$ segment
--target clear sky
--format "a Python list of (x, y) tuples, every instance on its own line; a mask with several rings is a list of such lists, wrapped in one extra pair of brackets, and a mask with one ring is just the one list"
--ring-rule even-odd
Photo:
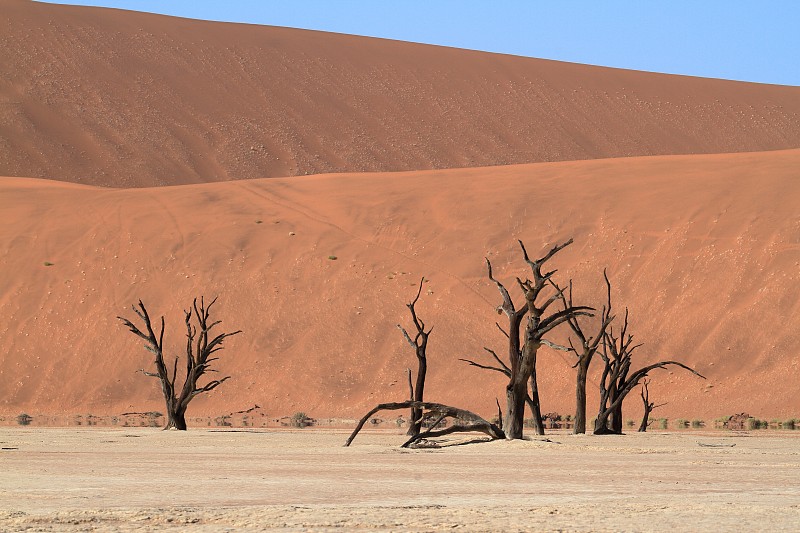
[(659, 72), (789, 85), (800, 85), (800, 0), (551, 0), (546, 2), (533, 0), (228, 0), (78, 0), (54, 2), (120, 8), (193, 18), (292, 27), (370, 36), (590, 64)]

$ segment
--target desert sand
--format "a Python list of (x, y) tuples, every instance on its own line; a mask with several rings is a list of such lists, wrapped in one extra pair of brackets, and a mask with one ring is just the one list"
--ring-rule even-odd
[[(245, 333), (231, 339), (216, 368), (233, 379), (193, 403), (190, 414), (215, 416), (260, 405), (269, 417), (302, 411), (314, 417), (359, 417), (377, 402), (406, 399), (405, 369), (416, 362), (395, 325), (409, 321), (406, 305), (423, 275), (427, 280), (417, 311), (435, 329), (430, 339), (428, 398), (492, 416), (505, 389), (502, 376), (481, 372), (457, 360), (462, 357), (480, 357), (484, 345), (500, 350), (503, 339), (494, 326), (500, 296), (485, 276), (484, 256), (493, 260), (496, 276), (510, 285), (527, 271), (515, 239), (523, 239), (534, 254), (572, 236), (576, 242), (553, 260), (560, 280), (574, 279), (576, 301), (599, 307), (603, 302), (602, 269), (613, 279), (615, 306), (629, 306), (641, 364), (672, 357), (695, 367), (708, 378), (705, 382), (683, 371), (653, 373), (653, 399), (665, 405), (657, 416), (709, 419), (744, 411), (759, 417), (797, 417), (800, 412), (796, 386), (800, 336), (800, 220), (798, 214), (800, 150), (744, 154), (648, 157), (390, 174), (312, 176), (171, 187), (116, 190), (42, 180), (10, 178), (0, 180), (4, 208), (0, 214), (0, 334), (5, 340), (0, 356), (0, 377), (5, 385), (0, 401), (2, 413), (112, 415), (133, 411), (164, 410), (158, 383), (136, 372), (151, 365), (149, 354), (115, 319), (141, 297), (155, 316), (166, 315), (168, 357), (183, 351), (182, 309), (197, 295), (219, 296), (217, 315), (227, 330), (242, 329)], [(573, 412), (574, 372), (567, 354), (542, 348), (539, 377), (544, 412)], [(632, 395), (625, 416), (638, 418), (639, 400)], [(597, 396), (590, 392), (590, 413)]]
[(796, 482), (800, 462), (795, 438), (781, 436), (765, 438), (746, 434), (635, 434), (618, 437), (552, 435), (546, 440), (483, 443), (432, 450), (400, 450), (403, 436), (396, 432), (365, 432), (348, 448), (340, 447), (347, 435), (344, 431), (214, 431), (166, 432), (150, 429), (0, 429), (2, 468), (0, 475), (0, 527), (5, 531), (185, 531), (340, 530), (415, 531), (665, 531), (738, 531), (749, 530), (794, 531), (800, 521), (800, 491)]
[(343, 172), (405, 171), (633, 156), (775, 150), (800, 147), (800, 88), (653, 74), (294, 29), (208, 22), (107, 9), (45, 4), (26, 0), (0, 0), (0, 176), (37, 177), (114, 187), (164, 185)]

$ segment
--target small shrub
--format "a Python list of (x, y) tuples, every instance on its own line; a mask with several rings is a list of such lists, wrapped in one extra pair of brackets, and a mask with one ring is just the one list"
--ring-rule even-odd
[(784, 421), (783, 421), (782, 425), (783, 429), (793, 430), (797, 429), (797, 421), (794, 419), (788, 419)]
[(46, 261), (42, 264), (46, 267), (54, 266), (54, 263), (47, 261)]
[(688, 427), (689, 425), (689, 421), (685, 419), (679, 418), (681, 419), (677, 419), (675, 423), (675, 427), (679, 429), (684, 429)]
[(328, 258), (330, 260), (336, 260), (339, 258), (335, 255), (329, 255)]
[(716, 429), (724, 429), (730, 417), (726, 416), (722, 417), (714, 418), (713, 423), (713, 427)]
[(295, 427), (301, 428), (306, 427), (313, 425), (314, 421), (303, 412), (297, 412), (291, 416), (289, 420), (289, 425)]
[(702, 428), (706, 425), (704, 421), (695, 419), (696, 420), (692, 420), (691, 425), (692, 428), (697, 429)]
[(747, 421), (746, 428), (749, 430), (767, 429), (769, 425), (767, 421), (750, 417)]
[(215, 417), (214, 422), (217, 427), (230, 427), (233, 425), (230, 421), (230, 415), (222, 415), (224, 416)]
[(26, 426), (30, 425), (33, 419), (34, 418), (26, 413), (20, 413), (16, 418), (17, 423), (22, 426)]
[(406, 423), (403, 417), (401, 416), (395, 420), (395, 422), (398, 428), (403, 427), (405, 424)]
[(625, 425), (629, 428), (630, 428), (634, 427), (635, 423), (636, 422), (632, 419), (627, 419), (625, 423)]
[(666, 418), (660, 418), (656, 420), (656, 424), (658, 428), (664, 430), (668, 429), (668, 424), (669, 420)]

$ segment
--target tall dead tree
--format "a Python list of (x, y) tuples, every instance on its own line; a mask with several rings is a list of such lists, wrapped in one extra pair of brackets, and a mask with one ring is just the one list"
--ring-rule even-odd
[[(396, 325), (401, 331), (406, 341), (415, 351), (418, 363), (416, 386), (412, 385), (412, 374), (410, 368), (408, 372), (410, 395), (410, 401), (417, 402), (424, 402), (424, 391), (427, 369), (427, 363), (426, 354), (428, 339), (433, 327), (425, 331), (425, 324), (417, 315), (415, 306), (420, 297), (425, 279), (423, 277), (420, 282), (418, 293), (412, 302), (406, 304), (409, 309), (416, 332), (415, 337), (412, 339), (408, 332), (400, 324)], [(410, 424), (407, 434), (414, 437), (420, 433), (422, 422), (422, 408), (412, 405)]]
[[(545, 317), (545, 313), (551, 304), (563, 298), (563, 291), (556, 289), (555, 293), (539, 304), (540, 297), (544, 297), (543, 291), (556, 271), (542, 272), (543, 265), (557, 253), (573, 242), (570, 238), (567, 242), (555, 246), (542, 258), (535, 260), (530, 259), (522, 241), (518, 241), (522, 250), (525, 262), (530, 266), (533, 279), (516, 280), (525, 297), (525, 302), (518, 310), (504, 285), (493, 277), (491, 262), (486, 259), (489, 280), (497, 286), (503, 301), (497, 308), (498, 314), (505, 314), (509, 322), (507, 334), (509, 343), (508, 356), (509, 382), (506, 388), (506, 415), (503, 422), (503, 429), (507, 439), (519, 439), (523, 437), (524, 408), (528, 393), (529, 382), (531, 387), (531, 399), (533, 403), (535, 431), (542, 435), (544, 431), (541, 414), (536, 373), (536, 360), (538, 349), (547, 342), (543, 337), (551, 330), (576, 316), (592, 316), (593, 308), (582, 306), (573, 307), (569, 306)], [(523, 332), (521, 322), (527, 314), (527, 322)]]
[(628, 333), (628, 309), (626, 308), (622, 327), (619, 336), (615, 336), (613, 327), (609, 326), (603, 338), (603, 348), (600, 353), (604, 363), (604, 367), (600, 385), (600, 403), (598, 416), (595, 422), (594, 434), (621, 434), (623, 421), (622, 414), (622, 403), (629, 392), (652, 370), (669, 366), (677, 366), (689, 371), (703, 379), (706, 379), (695, 370), (679, 362), (673, 361), (663, 361), (649, 365), (630, 373), (631, 357), (634, 351), (642, 345), (633, 345), (633, 336)]
[[(603, 273), (607, 289), (607, 303), (602, 309), (597, 333), (591, 336), (587, 336), (577, 318), (573, 316), (568, 319), (568, 323), (577, 341), (573, 343), (572, 336), (569, 340), (569, 346), (566, 350), (573, 353), (577, 359), (573, 368), (577, 368), (576, 379), (576, 407), (573, 434), (582, 434), (586, 433), (586, 385), (589, 367), (598, 349), (608, 327), (614, 318), (611, 314), (611, 287), (610, 282), (604, 269)], [(572, 288), (572, 282), (570, 281), (567, 297), (562, 301), (565, 309), (573, 307)]]
[(649, 390), (648, 388), (649, 382), (646, 378), (642, 380), (641, 397), (643, 401), (643, 408), (644, 408), (642, 420), (638, 432), (645, 432), (649, 426), (649, 417), (653, 410), (666, 404), (665, 403), (657, 405), (650, 401), (649, 396)]
[(165, 325), (164, 316), (160, 320), (160, 332), (156, 335), (147, 309), (141, 300), (131, 308), (144, 324), (144, 332), (129, 320), (123, 317), (117, 317), (131, 332), (146, 341), (145, 348), (155, 355), (156, 373), (141, 370), (145, 375), (159, 378), (166, 405), (167, 423), (164, 429), (174, 428), (180, 430), (187, 430), (185, 415), (188, 405), (196, 396), (214, 389), (231, 377), (229, 376), (213, 380), (204, 385), (198, 385), (198, 382), (206, 372), (217, 372), (208, 366), (219, 358), (210, 356), (223, 349), (222, 343), (228, 337), (241, 333), (240, 329), (230, 333), (221, 333), (213, 337), (209, 332), (222, 321), (210, 321), (210, 311), (217, 299), (215, 298), (206, 308), (202, 296), (200, 304), (194, 299), (191, 307), (185, 311), (185, 323), (187, 331), (185, 381), (179, 392), (176, 388), (176, 381), (179, 357), (176, 357), (170, 372), (164, 360), (163, 343)]

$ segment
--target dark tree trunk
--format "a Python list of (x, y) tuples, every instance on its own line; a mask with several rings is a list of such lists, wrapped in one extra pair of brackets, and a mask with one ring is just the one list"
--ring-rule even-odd
[(620, 402), (617, 407), (613, 409), (609, 418), (610, 427), (612, 434), (622, 434), (623, 425), (622, 408), (622, 403)]
[(649, 425), (649, 419), (650, 415), (655, 408), (666, 404), (661, 404), (657, 406), (653, 403), (649, 401), (649, 386), (650, 380), (644, 379), (642, 383), (641, 397), (643, 401), (643, 416), (638, 432), (646, 432)]
[(601, 435), (612, 434), (610, 427), (609, 420), (610, 412), (606, 412), (604, 413), (600, 413), (595, 421), (595, 425), (593, 433), (596, 435)]
[(646, 432), (647, 428), (649, 424), (649, 420), (650, 410), (646, 408), (644, 412), (643, 416), (638, 432)]
[(168, 412), (168, 419), (166, 427), (163, 429), (174, 429), (183, 431), (187, 430), (187, 425), (185, 417), (185, 409), (183, 410), (179, 410), (175, 412)]
[[(427, 361), (426, 354), (429, 335), (433, 328), (425, 330), (425, 324), (417, 315), (415, 306), (420, 297), (425, 279), (423, 277), (420, 282), (418, 292), (413, 301), (406, 304), (411, 314), (413, 323), (416, 329), (416, 334), (413, 339), (401, 325), (397, 325), (408, 343), (415, 351), (418, 363), (418, 368), (415, 388), (411, 382), (411, 370), (409, 369), (410, 402), (424, 402), (424, 391), (427, 369)], [(421, 432), (423, 410), (417, 406), (412, 406), (410, 413), (410, 421), (407, 436), (417, 436)]]
[(586, 385), (588, 370), (587, 366), (582, 361), (578, 366), (576, 385), (576, 409), (573, 434), (582, 434), (586, 433), (586, 405), (587, 401), (586, 394)]
[(527, 380), (523, 379), (512, 380), (507, 389), (507, 404), (506, 415), (503, 421), (503, 430), (507, 440), (522, 439), (523, 435), (524, 413), (525, 402), (528, 396)]
[[(418, 368), (416, 384), (413, 400), (417, 402), (424, 402), (424, 390), (427, 367), (426, 357), (422, 357), (418, 357)], [(407, 432), (407, 435), (412, 436), (419, 434), (422, 426), (422, 409), (418, 408), (411, 408), (411, 423)]]
[(532, 420), (534, 432), (538, 435), (544, 435), (545, 431), (541, 411), (536, 372), (536, 369), (534, 365), (530, 380), (532, 403), (531, 401)]

